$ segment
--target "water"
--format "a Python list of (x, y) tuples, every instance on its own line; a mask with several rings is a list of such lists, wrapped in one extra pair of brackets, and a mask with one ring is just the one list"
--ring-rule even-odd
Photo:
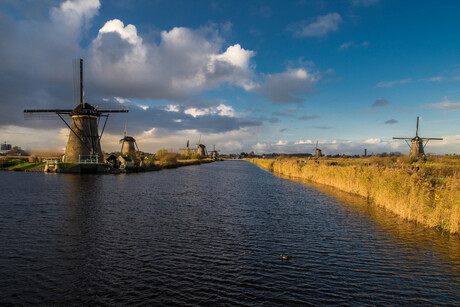
[[(376, 305), (460, 305), (460, 238), (434, 230), (429, 230), (401, 220), (365, 203), (362, 199), (322, 187), (313, 187), (281, 178), (244, 161), (229, 161), (156, 172), (122, 175), (76, 175), (6, 172), (0, 172), (0, 304), (80, 305), (85, 304), (111, 305), (116, 304), (157, 305), (320, 305), (331, 304)], [(280, 259), (281, 253), (291, 256), (287, 262)]]

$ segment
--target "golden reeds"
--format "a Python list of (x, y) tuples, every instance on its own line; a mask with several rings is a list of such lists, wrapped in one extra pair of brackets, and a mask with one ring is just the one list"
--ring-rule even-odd
[(248, 160), (267, 170), (294, 178), (306, 179), (317, 183), (329, 185), (344, 191), (356, 194), (367, 198), (369, 202), (394, 213), (410, 221), (414, 221), (429, 227), (439, 227), (452, 233), (459, 233), (460, 215), (460, 159), (433, 160), (410, 163), (414, 161), (396, 161), (396, 159), (387, 158), (385, 159), (325, 159), (300, 161), (295, 159), (280, 159), (276, 160), (254, 159)]

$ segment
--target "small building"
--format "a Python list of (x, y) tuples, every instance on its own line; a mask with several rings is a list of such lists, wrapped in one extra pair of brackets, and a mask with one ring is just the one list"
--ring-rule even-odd
[(113, 168), (119, 168), (119, 167), (121, 163), (117, 158), (115, 155), (112, 154), (106, 158), (105, 161), (111, 165), (112, 165)]
[(127, 156), (123, 155), (120, 155), (117, 159), (119, 162), (120, 163), (119, 168), (122, 169), (133, 166), (133, 162), (131, 158)]

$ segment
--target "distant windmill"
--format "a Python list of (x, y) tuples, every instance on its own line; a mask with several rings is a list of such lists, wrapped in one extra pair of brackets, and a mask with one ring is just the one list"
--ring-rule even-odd
[(201, 133), (200, 136), (198, 143), (196, 144), (197, 148), (197, 154), (202, 155), (200, 156), (205, 157), (207, 156), (207, 152), (206, 147), (204, 144), (201, 144)]
[[(406, 142), (410, 148), (410, 156), (412, 157), (416, 157), (425, 155), (424, 150), (424, 148), (427, 144), (429, 140), (444, 140), (441, 138), (422, 138), (418, 136), (419, 122), (419, 117), (417, 117), (416, 131), (416, 135), (412, 138), (408, 137), (393, 137), (393, 139), (401, 139), (406, 141)], [(411, 141), (411, 145), (409, 145), (409, 140)]]
[[(121, 149), (122, 156), (123, 155), (127, 156), (132, 159), (136, 159), (137, 157), (137, 153), (139, 150), (138, 146), (135, 139), (131, 136), (127, 136), (127, 121), (125, 125), (124, 138), (120, 140), (120, 144), (122, 144)], [(137, 152), (136, 151), (137, 148)]]
[(182, 155), (186, 157), (190, 157), (191, 153), (191, 149), (189, 147), (189, 140), (187, 140), (186, 147), (187, 148), (179, 148), (179, 151), (180, 149)]
[[(80, 58), (80, 103), (73, 109), (28, 109), (24, 110), (25, 118), (32, 119), (54, 119), (56, 115), (63, 121), (70, 130), (69, 136), (63, 161), (72, 163), (91, 162), (102, 162), (103, 158), (100, 141), (103, 133), (110, 113), (124, 113), (129, 111), (125, 108), (107, 108), (99, 106), (94, 107), (84, 101), (83, 80), (83, 60)], [(101, 134), (99, 135), (98, 125), (101, 117), (106, 117)], [(70, 126), (62, 116), (67, 115), (72, 116), (72, 122)]]
[(321, 149), (318, 148), (318, 140), (316, 143), (315, 152), (315, 156), (313, 157), (317, 158), (320, 158), (322, 155)]
[(215, 143), (213, 146), (213, 151), (211, 153), (211, 157), (213, 160), (217, 160), (218, 156), (218, 152), (220, 151), (216, 151), (215, 147)]

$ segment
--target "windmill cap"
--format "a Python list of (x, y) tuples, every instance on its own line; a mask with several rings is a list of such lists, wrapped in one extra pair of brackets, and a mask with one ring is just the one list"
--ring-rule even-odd
[(71, 116), (78, 115), (99, 115), (98, 112), (95, 107), (87, 103), (80, 103), (75, 109), (74, 108), (70, 114)]
[(129, 136), (126, 136), (119, 141), (121, 142), (135, 142), (135, 139), (133, 137)]

